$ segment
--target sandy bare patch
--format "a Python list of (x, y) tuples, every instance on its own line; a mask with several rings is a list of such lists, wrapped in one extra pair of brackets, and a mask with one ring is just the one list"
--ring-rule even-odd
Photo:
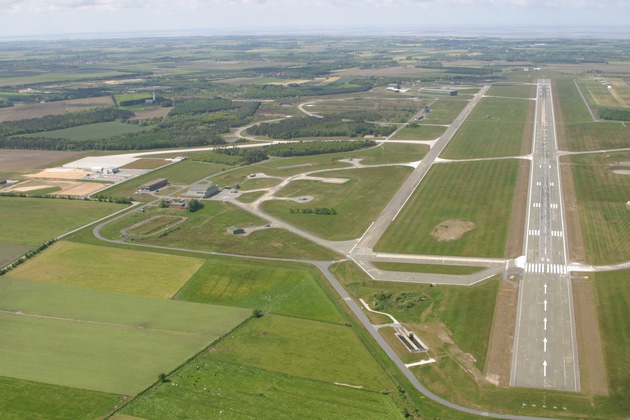
[(69, 185), (62, 187), (62, 190), (51, 194), (53, 195), (59, 195), (82, 196), (87, 195), (97, 191), (103, 188), (108, 184), (92, 182), (81, 182), (77, 183), (73, 183)]
[(48, 185), (31, 185), (33, 186), (28, 186), (15, 188), (10, 190), (10, 191), (15, 192), (25, 192), (37, 190), (41, 189), (45, 189), (51, 187)]
[(440, 242), (450, 241), (459, 239), (467, 232), (472, 230), (476, 228), (476, 225), (472, 222), (468, 221), (454, 220), (446, 220), (437, 225), (430, 234), (434, 237)]
[(338, 184), (342, 184), (347, 182), (351, 179), (343, 178), (329, 178), (310, 176), (303, 175), (301, 176), (296, 177), (296, 180), (307, 180), (318, 181), (323, 183)]
[(82, 170), (75, 169), (57, 168), (50, 168), (35, 174), (30, 175), (26, 175), (27, 177), (34, 178), (59, 179), (69, 179), (74, 180), (82, 178), (90, 172)]
[(630, 170), (614, 170), (613, 173), (623, 175), (630, 175)]

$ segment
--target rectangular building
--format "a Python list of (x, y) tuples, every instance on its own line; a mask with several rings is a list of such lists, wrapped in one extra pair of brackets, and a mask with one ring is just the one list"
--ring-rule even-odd
[(217, 185), (213, 184), (192, 184), (183, 196), (189, 198), (206, 198), (218, 193), (219, 189)]
[(167, 185), (169, 181), (165, 178), (161, 178), (149, 182), (144, 184), (139, 187), (140, 190), (153, 191), (163, 187)]
[(421, 94), (422, 93), (443, 95), (456, 96), (458, 95), (458, 91), (453, 89), (443, 88), (444, 89), (432, 88), (424, 88), (420, 89)]

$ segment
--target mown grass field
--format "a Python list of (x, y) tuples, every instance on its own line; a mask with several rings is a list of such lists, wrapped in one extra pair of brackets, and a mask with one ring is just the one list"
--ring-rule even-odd
[(186, 301), (243, 307), (252, 309), (258, 308), (268, 312), (330, 322), (343, 322), (343, 318), (333, 304), (323, 292), (317, 283), (317, 279), (322, 274), (313, 267), (301, 264), (230, 258), (210, 258), (179, 292), (176, 297)]
[(630, 125), (612, 121), (610, 122), (595, 122), (575, 123), (565, 124), (564, 127), (565, 134), (562, 146), (565, 150), (572, 151), (595, 151), (630, 147)]
[(390, 390), (391, 383), (350, 327), (340, 324), (336, 324), (270, 314), (247, 323), (232, 334), (228, 340), (224, 340), (213, 347), (211, 358), (217, 361), (254, 367), (298, 377), (313, 379), (331, 383), (337, 382), (364, 387), (373, 391)]
[(436, 98), (435, 102), (432, 102), (433, 98), (427, 101), (428, 106), (430, 103), (430, 114), (422, 121), (426, 124), (449, 124), (458, 116), (468, 103), (468, 101), (460, 98)]
[(160, 254), (142, 251), (117, 249), (112, 247), (98, 246), (62, 241), (55, 244), (45, 252), (38, 255), (26, 263), (7, 273), (5, 277), (40, 281), (48, 283), (70, 285), (79, 287), (136, 294), (164, 298), (171, 298), (205, 262), (201, 259)]
[(491, 86), (487, 93), (488, 96), (497, 96), (515, 98), (536, 98), (536, 85), (517, 85), (519, 84), (511, 85), (495, 85), (497, 84)]
[(211, 353), (206, 353), (186, 366), (170, 378), (177, 386), (166, 383), (153, 388), (123, 409), (122, 413), (144, 418), (169, 418), (175, 415), (181, 418), (194, 419), (220, 418), (237, 419), (249, 418), (264, 419), (325, 418), (399, 419), (403, 418), (390, 397), (376, 392), (341, 386), (327, 382), (286, 375), (262, 369), (214, 361)]
[(533, 125), (533, 112), (534, 102), (521, 99), (483, 98), (471, 113), (445, 149), (441, 157), (449, 159), (483, 158), (487, 157), (516, 156), (522, 154), (523, 145), (527, 132), (526, 127)]
[[(630, 88), (622, 79), (613, 77), (601, 77), (595, 78), (593, 76), (579, 79), (578, 83), (582, 91), (593, 109), (598, 110), (603, 107), (620, 108), (624, 108), (630, 106)], [(600, 83), (604, 79), (607, 83)], [(612, 86), (612, 89), (608, 89), (608, 86)]]
[[(134, 243), (150, 244), (178, 248), (267, 257), (332, 260), (338, 258), (337, 254), (319, 246), (283, 229), (272, 228), (255, 231), (246, 236), (228, 234), (227, 227), (238, 226), (244, 228), (265, 226), (267, 222), (233, 205), (216, 201), (203, 201), (204, 207), (193, 213), (184, 213), (189, 220), (158, 235), (132, 239)], [(162, 209), (155, 207), (148, 207), (145, 213), (132, 213), (127, 217), (115, 222), (103, 229), (103, 235), (110, 238), (120, 239), (120, 230), (159, 214), (181, 216), (182, 212), (178, 210)]]
[[(24, 245), (32, 247), (40, 244), (47, 240), (105, 216), (119, 210), (124, 209), (124, 205), (119, 204), (78, 200), (25, 198), (19, 197), (0, 197), (0, 206), (3, 218), (0, 234), (0, 243), (20, 245)], [(50, 218), (54, 214), (54, 223)]]
[(578, 212), (586, 255), (589, 262), (595, 264), (605, 264), (630, 260), (630, 245), (628, 239), (630, 232), (630, 221), (625, 204), (628, 199), (628, 191), (630, 187), (630, 175), (620, 174), (614, 172), (627, 168), (623, 166), (609, 166), (614, 161), (630, 161), (630, 153), (575, 155), (564, 159), (569, 159), (571, 166), (575, 188), (575, 194), (578, 206)]
[(128, 124), (117, 121), (97, 123), (59, 130), (48, 131), (23, 135), (20, 137), (27, 137), (64, 138), (77, 141), (99, 139), (103, 139), (119, 135), (141, 132), (145, 129), (135, 124)]
[[(334, 240), (346, 240), (360, 237), (395, 193), (411, 171), (411, 167), (386, 167), (328, 172), (315, 174), (319, 177), (344, 178), (350, 180), (342, 184), (331, 184), (318, 181), (295, 181), (286, 186), (278, 195), (285, 197), (297, 197), (305, 195), (310, 195), (314, 197), (312, 201), (304, 203), (282, 200), (267, 201), (260, 206), (265, 212), (324, 238)], [(291, 213), (289, 209), (312, 208), (318, 207), (335, 208), (337, 215), (319, 215), (313, 214)], [(383, 188), (386, 180), (387, 188)]]
[(53, 420), (80, 419), (89, 419), (104, 418), (115, 406), (120, 404), (120, 397), (117, 395), (93, 391), (10, 378), (0, 376), (0, 387), (3, 395), (0, 399), (0, 410), (4, 419), (44, 418)]
[(630, 339), (630, 324), (626, 321), (630, 316), (630, 284), (628, 280), (630, 273), (627, 269), (622, 271), (595, 273), (595, 280), (598, 318), (603, 345), (607, 376), (613, 404), (618, 406), (626, 414), (630, 413), (630, 370), (630, 355), (627, 350)]
[[(557, 104), (559, 103), (560, 115), (555, 115), (557, 119), (565, 124), (585, 122), (591, 122), (592, 120), (587, 107), (579, 93), (573, 79), (556, 79), (554, 94), (556, 95), (554, 99)], [(560, 142), (561, 148), (567, 148), (567, 144)], [(568, 136), (565, 140), (571, 140)]]
[(443, 134), (447, 127), (440, 125), (416, 124), (416, 126), (414, 127), (407, 126), (399, 131), (392, 139), (397, 140), (435, 140)]
[(0, 347), (0, 374), (9, 377), (117, 394), (133, 395), (155, 382), (159, 373), (170, 371), (223, 334), (236, 326), (250, 315), (249, 310), (195, 304), (23, 281), (8, 280), (2, 282), (0, 323), (4, 338)]
[[(429, 254), (438, 255), (455, 255), (500, 257), (504, 255), (519, 163), (514, 160), (491, 161), (435, 164), (410, 199), (375, 247), (375, 251)], [(475, 228), (463, 235), (460, 239), (440, 242), (430, 234), (440, 223), (449, 220), (469, 221), (475, 223)]]

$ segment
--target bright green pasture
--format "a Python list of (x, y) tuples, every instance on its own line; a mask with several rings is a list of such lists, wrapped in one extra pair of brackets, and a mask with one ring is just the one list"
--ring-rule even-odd
[[(297, 197), (309, 194), (315, 198), (311, 201), (304, 203), (282, 200), (266, 201), (260, 208), (274, 216), (315, 234), (330, 240), (346, 240), (360, 237), (379, 214), (412, 170), (408, 167), (391, 166), (374, 168), (358, 169), (319, 173), (315, 175), (319, 177), (344, 178), (350, 180), (342, 184), (333, 184), (308, 180), (291, 182), (279, 194), (284, 197)], [(299, 209), (304, 207), (309, 208), (324, 207), (336, 209), (337, 215), (326, 215), (290, 213), (289, 208)]]
[(205, 420), (211, 418), (242, 419), (246, 418), (267, 419), (324, 418), (395, 419), (403, 418), (390, 397), (380, 393), (337, 385), (322, 381), (302, 378), (250, 367), (218, 362), (214, 360), (211, 353), (206, 353), (188, 364), (170, 378), (172, 382), (158, 385), (141, 396), (123, 409), (122, 413), (143, 418), (169, 418), (176, 416), (180, 418)]
[(114, 407), (120, 403), (120, 397), (116, 395), (93, 391), (4, 377), (0, 377), (0, 389), (2, 389), (2, 398), (0, 398), (0, 411), (3, 419), (47, 419), (56, 420), (79, 419), (91, 419), (104, 418)]
[(449, 124), (458, 116), (468, 103), (468, 100), (445, 98), (438, 98), (434, 103), (427, 102), (431, 111), (425, 118), (422, 123), (431, 124)]
[(526, 126), (533, 124), (529, 115), (530, 107), (534, 107), (534, 102), (521, 99), (483, 98), (469, 116), (449, 143), (441, 157), (449, 159), (481, 158), (488, 157), (513, 156), (522, 154), (523, 144), (527, 133)]
[(8, 197), (0, 197), (0, 207), (2, 211), (2, 229), (0, 229), (0, 243), (35, 246), (40, 244), (47, 240), (122, 209), (124, 205), (111, 203), (107, 203), (78, 200)]
[(562, 146), (565, 150), (572, 151), (591, 151), (606, 150), (630, 147), (630, 125), (619, 122), (587, 122), (585, 123), (573, 123), (565, 124), (564, 128), (565, 134)]
[(621, 271), (596, 273), (595, 279), (597, 306), (601, 337), (603, 342), (604, 358), (606, 362), (606, 369), (611, 397), (626, 413), (630, 413), (630, 401), (628, 397), (630, 393), (630, 354), (627, 349), (630, 341), (630, 325), (627, 321), (630, 316), (630, 271)]
[(415, 162), (420, 160), (425, 156), (429, 149), (426, 145), (392, 143), (382, 143), (381, 146), (354, 152), (350, 158), (361, 159), (361, 164), (370, 165)]
[(630, 153), (575, 155), (570, 157), (581, 228), (588, 261), (594, 264), (606, 264), (630, 260), (630, 243), (628, 239), (630, 232), (630, 219), (626, 204), (629, 198), (628, 193), (630, 189), (630, 175), (618, 174), (613, 171), (623, 170), (627, 168), (623, 166), (609, 166), (614, 161), (625, 162), (630, 161)]
[(417, 126), (413, 127), (407, 126), (399, 131), (393, 138), (395, 140), (435, 140), (443, 134), (447, 127), (442, 125), (416, 124)]
[[(223, 165), (187, 160), (151, 172), (132, 179), (123, 183), (115, 185), (111, 188), (104, 191), (102, 194), (121, 197), (132, 197), (139, 200), (143, 198), (139, 195), (134, 196), (140, 185), (157, 178), (167, 178), (170, 184), (187, 186), (213, 174), (219, 173), (228, 167)], [(154, 198), (150, 196), (146, 200), (153, 200)]]
[(112, 393), (132, 395), (139, 392), (154, 382), (160, 372), (169, 372), (190, 357), (249, 316), (248, 310), (165, 300), (27, 281), (6, 279), (1, 282), (0, 317), (3, 339), (0, 345), (0, 374), (4, 376)]
[[(240, 255), (304, 259), (332, 260), (338, 258), (337, 254), (283, 229), (272, 228), (255, 231), (247, 235), (229, 235), (226, 229), (231, 226), (239, 226), (244, 228), (265, 226), (267, 222), (252, 214), (233, 205), (216, 201), (204, 201), (204, 208), (193, 213), (185, 213), (187, 221), (159, 235), (132, 239), (133, 242), (179, 248), (229, 253)], [(136, 212), (103, 228), (103, 235), (112, 238), (120, 238), (120, 230), (158, 214), (182, 215), (182, 211), (148, 207), (145, 213)]]
[[(505, 248), (519, 163), (515, 160), (488, 161), (435, 164), (402, 210), (375, 247), (376, 251), (445, 255), (503, 257)], [(440, 223), (449, 220), (471, 221), (477, 226), (457, 240), (440, 242), (430, 234)]]
[(203, 264), (203, 260), (189, 257), (174, 256), (135, 250), (127, 250), (61, 241), (57, 243), (28, 262), (9, 272), (6, 276), (10, 278), (27, 279), (56, 284), (62, 284), (95, 289), (144, 295), (165, 298), (171, 298)]
[(484, 269), (485, 267), (451, 265), (425, 264), (400, 263), (390, 262), (373, 262), (372, 264), (379, 269), (387, 271), (407, 272), (439, 274), (462, 275), (474, 274)]
[(246, 191), (272, 187), (277, 185), (283, 180), (275, 178), (248, 178), (239, 184), (242, 191)]
[(515, 85), (494, 85), (488, 90), (487, 95), (490, 96), (495, 96), (517, 98), (536, 98), (536, 85), (530, 84), (532, 85), (517, 84)]
[[(555, 93), (556, 93), (555, 101), (558, 105), (558, 109), (560, 110), (560, 115), (556, 115), (557, 122), (562, 122), (565, 124), (571, 123), (588, 122), (593, 121), (588, 111), (588, 109), (572, 79), (559, 79), (555, 81), (556, 87)], [(567, 141), (571, 140), (568, 136)]]
[(220, 260), (212, 258), (203, 266), (177, 294), (177, 298), (194, 302), (243, 307), (252, 309), (258, 308), (266, 312), (295, 316), (331, 322), (344, 322), (340, 313), (319, 286), (316, 279), (322, 274), (312, 266), (293, 263), (274, 262), (259, 260), (233, 259), (224, 258)]
[(356, 298), (362, 298), (370, 303), (372, 295), (389, 292), (394, 294), (411, 293), (423, 294), (427, 300), (420, 301), (411, 307), (403, 303), (389, 306), (382, 310), (397, 318), (400, 322), (431, 324), (444, 323), (452, 335), (453, 339), (462, 350), (473, 355), (480, 370), (484, 370), (500, 279), (496, 278), (476, 285), (467, 287), (457, 286), (444, 286), (432, 287), (426, 284), (417, 284), (373, 281), (355, 264), (348, 262), (341, 262), (332, 267), (333, 272)]
[(232, 334), (229, 339), (223, 340), (213, 347), (211, 358), (216, 361), (243, 365), (300, 377), (330, 382), (337, 382), (363, 387), (375, 391), (391, 389), (392, 384), (388, 378), (349, 326), (270, 314), (247, 323)]
[(118, 121), (112, 121), (110, 122), (104, 122), (57, 130), (28, 134), (21, 136), (25, 137), (64, 138), (77, 141), (108, 138), (114, 136), (139, 132), (145, 129), (134, 124), (129, 124)]

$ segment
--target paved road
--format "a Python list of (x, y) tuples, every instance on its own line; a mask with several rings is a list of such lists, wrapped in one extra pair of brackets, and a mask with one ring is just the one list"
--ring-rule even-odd
[(517, 386), (576, 391), (580, 389), (570, 276), (568, 272), (563, 209), (551, 85), (550, 80), (539, 80), (537, 94), (533, 158), (530, 174), (527, 219), (524, 250), (525, 257), (523, 277), (520, 288), (510, 385)]

